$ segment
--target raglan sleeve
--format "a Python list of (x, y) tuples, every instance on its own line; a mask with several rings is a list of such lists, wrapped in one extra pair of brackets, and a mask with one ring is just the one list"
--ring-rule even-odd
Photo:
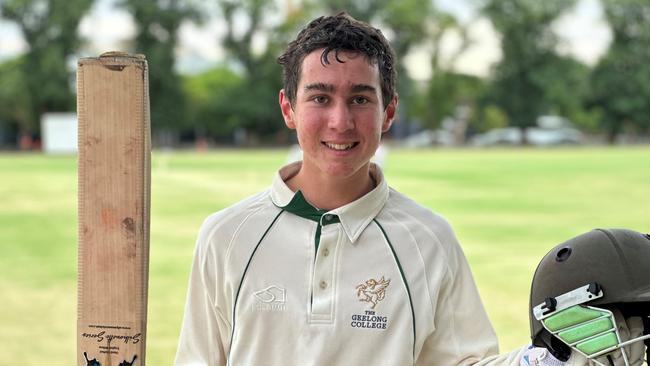
[(216, 298), (219, 278), (217, 258), (214, 247), (210, 245), (211, 231), (212, 232), (209, 218), (203, 225), (199, 233), (191, 269), (184, 314), (174, 366), (226, 366), (226, 359), (223, 342), (225, 330), (223, 324), (221, 314), (217, 306)]
[(498, 354), (498, 344), (497, 339), (481, 300), (466, 258), (448, 222), (444, 221), (437, 227), (436, 236), (442, 250), (440, 254), (446, 256), (442, 265), (445, 270), (439, 270), (439, 279), (429, 279), (430, 286), (436, 286), (430, 290), (435, 297), (431, 299), (434, 323), (434, 330), (426, 338), (416, 364), (421, 365), (450, 365), (459, 366), (473, 365), (482, 360)]

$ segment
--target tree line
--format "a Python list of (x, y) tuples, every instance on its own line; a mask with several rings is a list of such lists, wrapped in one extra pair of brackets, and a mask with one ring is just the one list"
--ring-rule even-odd
[[(557, 51), (561, 36), (554, 32), (553, 23), (573, 8), (578, 0), (467, 0), (478, 9), (478, 15), (487, 18), (500, 36), (502, 56), (486, 78), (455, 72), (454, 64), (473, 44), (468, 24), (436, 6), (435, 1), (343, 0), (215, 0), (210, 7), (200, 0), (116, 0), (116, 5), (132, 14), (137, 32), (124, 51), (145, 54), (149, 62), (151, 111), (154, 139), (160, 144), (176, 144), (184, 140), (208, 141), (219, 144), (283, 144), (292, 141), (292, 135), (284, 128), (277, 105), (277, 93), (281, 86), (281, 71), (275, 60), (286, 44), (305, 23), (317, 15), (346, 11), (354, 17), (380, 26), (395, 48), (399, 62), (398, 92), (400, 96), (399, 122), (393, 134), (400, 138), (415, 129), (436, 129), (444, 118), (462, 113), (470, 132), (480, 132), (497, 127), (514, 126), (524, 129), (533, 126), (539, 115), (560, 115), (568, 118), (585, 131), (602, 134), (613, 143), (619, 134), (648, 134), (650, 126), (650, 2), (643, 0), (599, 0), (612, 35), (610, 47), (593, 67)], [(11, 136), (3, 142), (16, 144), (21, 136), (39, 137), (39, 117), (46, 112), (75, 110), (74, 70), (69, 66), (79, 54), (84, 41), (77, 31), (81, 19), (91, 10), (94, 0), (0, 0), (0, 18), (17, 24), (28, 46), (26, 53), (0, 63), (0, 135)], [(180, 27), (184, 22), (204, 23), (211, 16), (219, 17), (226, 29), (222, 39), (215, 39), (228, 54), (223, 63), (199, 74), (181, 75), (174, 70)], [(409, 78), (403, 59), (417, 47), (430, 49), (431, 77), (424, 82)], [(456, 52), (443, 56), (443, 41), (451, 33), (460, 39)], [(261, 36), (264, 40), (262, 48), (253, 45)]]

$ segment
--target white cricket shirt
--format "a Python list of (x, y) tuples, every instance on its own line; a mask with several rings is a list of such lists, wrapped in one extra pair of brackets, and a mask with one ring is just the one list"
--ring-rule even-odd
[[(451, 228), (444, 219), (388, 187), (379, 168), (372, 164), (371, 172), (377, 184), (373, 190), (354, 202), (327, 212), (312, 207), (299, 192), (293, 193), (283, 181), (299, 171), (300, 162), (287, 165), (279, 171), (270, 189), (212, 215), (202, 225), (197, 243), (176, 362), (176, 366), (255, 365), (440, 365), (470, 365), (497, 353), (497, 341), (483, 307), (465, 258)], [(519, 365), (515, 355), (492, 358), (498, 364)]]

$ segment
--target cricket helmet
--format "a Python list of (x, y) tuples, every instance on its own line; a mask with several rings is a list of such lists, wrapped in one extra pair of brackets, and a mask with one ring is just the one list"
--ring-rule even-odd
[[(593, 345), (583, 348), (578, 347), (581, 338), (597, 343), (593, 340), (603, 334), (606, 330), (594, 330), (598, 321), (604, 321), (611, 312), (605, 309), (618, 309), (625, 317), (640, 316), (644, 319), (644, 335), (650, 333), (650, 261), (650, 235), (624, 229), (596, 229), (571, 239), (553, 248), (540, 262), (533, 277), (530, 296), (530, 325), (532, 342), (536, 346), (547, 348), (559, 360), (568, 360), (572, 349), (577, 350), (587, 356), (599, 357), (613, 347), (612, 343), (605, 348), (595, 349)], [(615, 350), (620, 348), (621, 339), (615, 331), (618, 338)], [(610, 322), (615, 322), (612, 314)], [(586, 324), (580, 329), (582, 321)], [(581, 321), (573, 321), (582, 317)]]

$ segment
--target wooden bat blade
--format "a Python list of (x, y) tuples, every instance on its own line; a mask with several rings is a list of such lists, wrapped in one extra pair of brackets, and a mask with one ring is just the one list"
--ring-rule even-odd
[(147, 65), (144, 57), (117, 53), (109, 53), (96, 58), (84, 58), (79, 61), (77, 75), (77, 101), (79, 130), (78, 187), (78, 217), (79, 222), (78, 271), (77, 361), (79, 366), (115, 366), (144, 365), (145, 357), (149, 244), (150, 170), (150, 132)]

